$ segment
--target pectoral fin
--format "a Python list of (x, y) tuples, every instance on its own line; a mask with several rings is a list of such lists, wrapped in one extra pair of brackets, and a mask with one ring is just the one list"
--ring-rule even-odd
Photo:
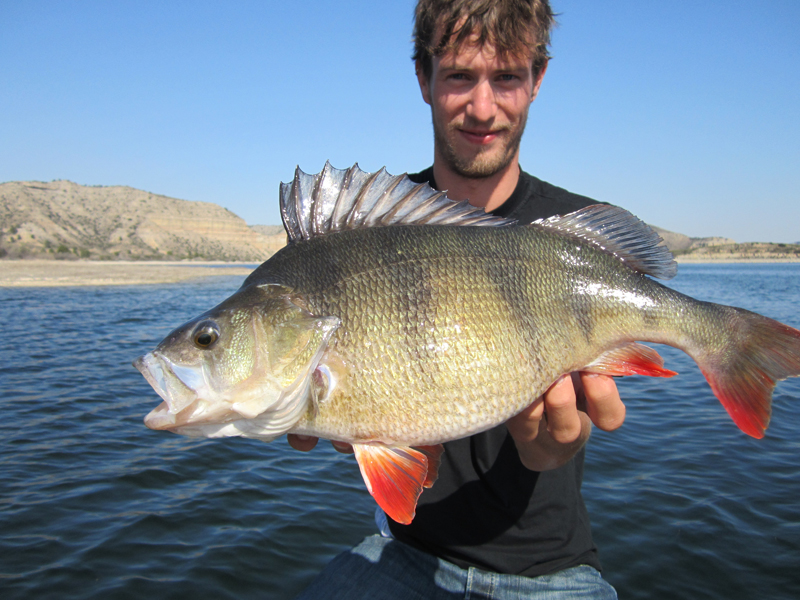
[(423, 488), (431, 487), (436, 479), (441, 455), (443, 451), (442, 445), (417, 447), (390, 447), (375, 443), (353, 445), (358, 464), (368, 490), (387, 515), (397, 522), (407, 525), (414, 519), (417, 501)]
[(588, 372), (614, 376), (641, 375), (656, 377), (671, 377), (678, 374), (663, 367), (664, 362), (662, 357), (652, 348), (634, 342), (625, 344), (604, 353), (588, 365), (580, 370)]

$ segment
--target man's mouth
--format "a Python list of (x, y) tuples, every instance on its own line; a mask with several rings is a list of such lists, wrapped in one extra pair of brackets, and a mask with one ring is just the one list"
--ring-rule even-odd
[(500, 136), (503, 131), (502, 129), (488, 131), (464, 129), (457, 129), (461, 135), (469, 142), (480, 145), (487, 145), (491, 143)]

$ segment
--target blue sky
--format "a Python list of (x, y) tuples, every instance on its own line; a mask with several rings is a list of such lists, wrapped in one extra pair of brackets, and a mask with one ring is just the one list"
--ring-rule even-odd
[[(328, 159), (339, 169), (357, 163), (370, 172), (384, 166), (392, 173), (421, 170), (433, 160), (429, 109), (420, 98), (410, 59), (413, 1), (370, 2), (168, 1), (60, 2), (0, 1), (0, 181), (67, 179), (87, 185), (125, 185), (184, 199), (219, 203), (253, 224), (279, 224), (278, 182), (291, 179), (295, 166), (317, 173)], [(800, 14), (797, 0), (727, 1), (552, 0), (561, 22), (553, 37), (553, 59), (531, 114), (520, 157), (524, 169), (556, 185), (625, 207), (652, 224), (693, 236), (725, 236), (741, 241), (800, 242)]]

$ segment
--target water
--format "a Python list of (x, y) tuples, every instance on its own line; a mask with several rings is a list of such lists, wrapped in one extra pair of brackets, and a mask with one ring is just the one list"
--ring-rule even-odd
[[(311, 454), (294, 452), (283, 439), (270, 444), (240, 439), (198, 441), (145, 429), (141, 419), (158, 401), (152, 389), (129, 364), (176, 325), (215, 304), (238, 287), (242, 278), (221, 276), (203, 282), (119, 288), (0, 289), (0, 320), (6, 333), (0, 359), (0, 598), (149, 598), (292, 598), (333, 555), (373, 532), (373, 502), (365, 490), (353, 458), (336, 453), (324, 442)], [(627, 378), (619, 383), (629, 411), (624, 428), (614, 433), (595, 432), (590, 444), (584, 490), (607, 577), (624, 598), (800, 598), (800, 452), (799, 379), (780, 384), (775, 395), (772, 424), (764, 440), (753, 440), (738, 431), (712, 394), (693, 362), (681, 352), (659, 346), (669, 367), (681, 373), (674, 379)], [(741, 306), (798, 326), (797, 302), (800, 297), (800, 265), (685, 265), (671, 286), (697, 297)]]

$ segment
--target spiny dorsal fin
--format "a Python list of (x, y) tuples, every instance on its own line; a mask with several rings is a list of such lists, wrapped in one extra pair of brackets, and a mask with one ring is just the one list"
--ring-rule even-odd
[(645, 223), (626, 210), (612, 205), (592, 205), (569, 214), (535, 221), (529, 226), (543, 228), (590, 243), (615, 256), (639, 272), (663, 279), (669, 279), (677, 275), (677, 265), (672, 254), (662, 243), (663, 239)]
[(290, 242), (307, 239), (337, 231), (379, 226), (436, 224), (442, 225), (499, 226), (512, 225), (513, 221), (486, 214), (482, 209), (471, 206), (467, 201), (457, 202), (450, 200), (444, 193), (432, 189), (427, 183), (416, 184), (405, 175), (391, 176), (384, 168), (374, 173), (366, 173), (356, 165), (346, 170), (335, 169), (327, 162), (322, 172), (311, 176), (297, 168), (292, 182), (280, 184), (280, 199), (282, 219)]

